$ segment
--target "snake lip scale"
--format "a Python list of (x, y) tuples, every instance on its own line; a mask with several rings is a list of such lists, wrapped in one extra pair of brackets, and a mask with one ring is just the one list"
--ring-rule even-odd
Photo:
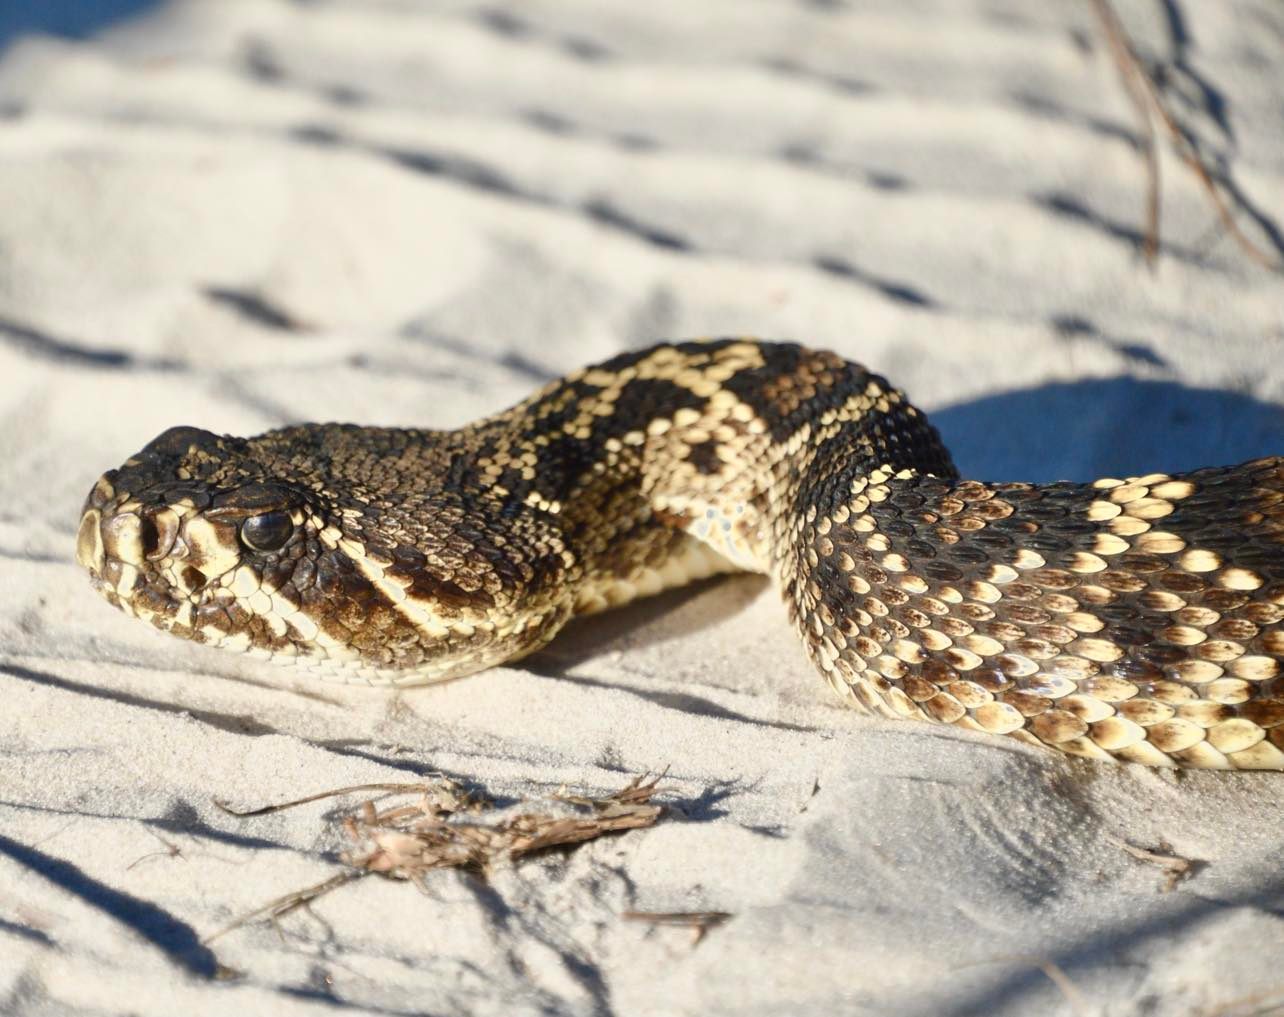
[(1039, 485), (962, 480), (929, 420), (883, 378), (833, 354), (792, 344), (723, 339), (655, 345), (572, 373), (504, 412), (451, 432), (305, 423), (242, 439), (190, 427), (172, 427), (94, 485), (82, 511), (76, 555), (108, 602), (181, 638), (291, 661), (330, 677), (374, 684), (416, 684), (468, 674), (538, 650), (570, 619), (720, 572), (751, 570), (772, 575), (809, 657), (838, 697), (867, 712), (955, 724), (1082, 756), (1168, 766), (1283, 770), (1284, 759), (1284, 458), (1186, 473)]

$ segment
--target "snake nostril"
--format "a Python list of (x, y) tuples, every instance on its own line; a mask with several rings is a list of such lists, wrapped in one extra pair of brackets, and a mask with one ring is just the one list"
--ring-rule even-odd
[(143, 542), (145, 556), (148, 561), (157, 561), (168, 556), (182, 557), (183, 548), (176, 546), (180, 528), (180, 520), (178, 514), (171, 508), (165, 507), (147, 516), (144, 521), (141, 538)]

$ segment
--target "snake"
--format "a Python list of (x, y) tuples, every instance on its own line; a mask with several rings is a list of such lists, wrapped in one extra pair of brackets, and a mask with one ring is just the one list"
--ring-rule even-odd
[(1173, 767), (1284, 771), (1284, 457), (1171, 474), (1040, 484), (962, 479), (933, 424), (884, 378), (833, 353), (790, 343), (729, 338), (655, 344), (570, 373), (505, 411), (453, 430), (298, 424), (242, 439), (190, 426), (171, 427), (93, 485), (79, 520), (76, 557), (109, 603), (175, 637), (297, 664), (325, 678), (383, 686), (441, 682), (521, 658), (545, 646), (568, 621), (724, 572), (771, 575), (808, 657), (838, 698), (869, 714), (950, 724), (1088, 758)]

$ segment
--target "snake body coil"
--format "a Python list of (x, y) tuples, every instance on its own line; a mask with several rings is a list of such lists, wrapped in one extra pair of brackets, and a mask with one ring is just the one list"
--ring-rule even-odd
[(749, 570), (773, 575), (810, 657), (838, 695), (867, 711), (958, 724), (1089, 757), (1197, 767), (1284, 769), (1284, 460), (1274, 458), (1180, 475), (1037, 485), (961, 481), (933, 426), (883, 379), (835, 355), (786, 344), (724, 340), (655, 346), (576, 372), (505, 412), (453, 432), (301, 424), (242, 440), (188, 427), (171, 428), (97, 483), (83, 508), (77, 555), (109, 602), (183, 638), (292, 659), (350, 680), (408, 684), (464, 675), (544, 646), (568, 619), (721, 571)]

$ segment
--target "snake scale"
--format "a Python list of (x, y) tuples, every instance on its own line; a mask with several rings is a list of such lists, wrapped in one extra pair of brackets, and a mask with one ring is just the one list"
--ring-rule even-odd
[(292, 661), (352, 681), (411, 684), (460, 676), (526, 655), (547, 643), (569, 619), (720, 572), (743, 570), (772, 574), (811, 660), (838, 696), (868, 712), (962, 725), (1083, 756), (1169, 766), (1284, 770), (1284, 458), (1187, 473), (1040, 485), (962, 480), (929, 420), (881, 377), (830, 353), (790, 344), (725, 339), (653, 346), (571, 373), (509, 410), (452, 432), (306, 424), (239, 439), (189, 427), (173, 427), (97, 482), (84, 505), (76, 550), (99, 592), (115, 606), (183, 638)]

